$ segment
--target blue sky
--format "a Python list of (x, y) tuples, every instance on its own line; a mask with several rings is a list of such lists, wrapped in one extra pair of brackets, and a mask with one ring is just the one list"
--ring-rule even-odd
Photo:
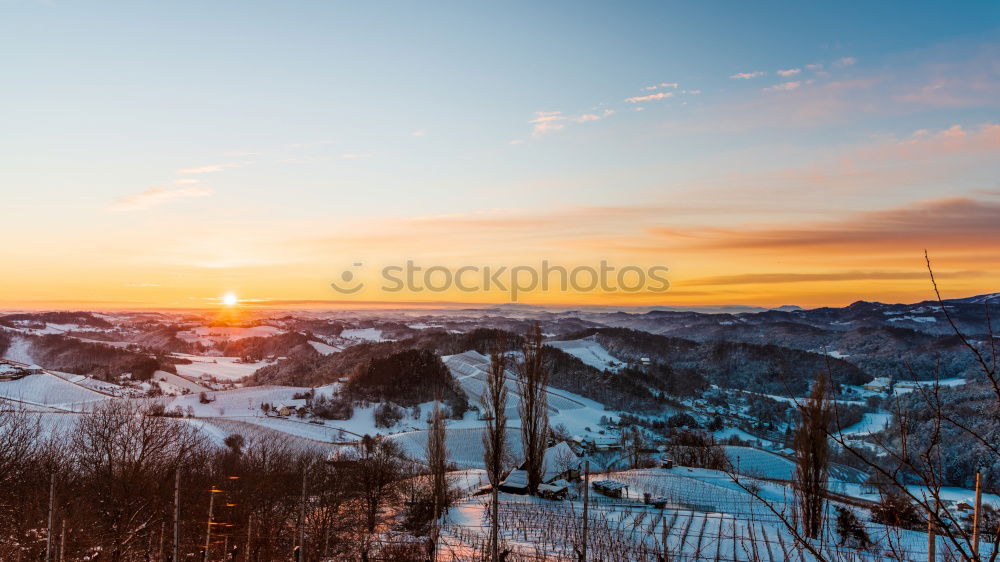
[[(681, 242), (731, 228), (748, 232), (829, 229), (831, 221), (857, 228), (865, 213), (890, 213), (962, 198), (991, 213), (998, 168), (994, 137), (1000, 91), (1000, 4), (993, 2), (468, 3), (224, 2), (49, 2), (0, 3), (0, 48), (5, 76), (0, 95), (0, 147), (6, 155), (0, 182), (8, 224), (38, 232), (30, 244), (0, 251), (35, 272), (7, 288), (11, 303), (60, 298), (171, 304), (215, 294), (235, 283), (263, 298), (323, 298), (322, 278), (352, 259), (391, 260), (409, 254), (445, 261), (530, 259), (559, 254), (586, 261), (603, 256), (669, 262), (681, 282), (722, 273), (718, 262), (734, 262), (735, 273), (912, 269), (910, 255), (927, 241), (851, 261), (844, 254), (822, 263), (807, 258), (816, 248), (762, 260), (723, 244), (697, 257)], [(895, 298), (917, 296), (917, 285), (852, 283), (690, 289), (691, 300), (766, 303), (792, 297), (821, 304), (861, 296)], [(977, 265), (956, 239), (938, 253), (955, 272), (960, 290), (978, 290), (997, 280), (995, 249), (979, 248)], [(80, 287), (57, 280), (78, 275)], [(458, 225), (439, 218), (468, 216)]]

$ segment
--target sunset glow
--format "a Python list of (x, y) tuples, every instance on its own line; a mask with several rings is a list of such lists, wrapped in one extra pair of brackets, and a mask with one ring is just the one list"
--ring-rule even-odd
[[(1000, 94), (998, 4), (938, 14), (901, 3), (862, 4), (859, 14), (820, 6), (729, 5), (724, 20), (707, 5), (644, 5), (642, 18), (625, 10), (611, 17), (566, 20), (565, 6), (531, 6), (540, 12), (527, 19), (496, 6), (346, 6), (308, 2), (300, 6), (253, 5), (236, 18), (221, 8), (190, 17), (178, 6), (117, 8), (70, 4), (18, 3), (7, 7), (0, 46), (14, 55), (5, 69), (14, 87), (1, 92), (5, 164), (0, 171), (4, 229), (19, 240), (0, 247), (8, 273), (0, 278), (0, 307), (11, 309), (68, 308), (206, 308), (218, 302), (218, 286), (240, 286), (242, 307), (279, 307), (508, 302), (502, 292), (383, 293), (370, 282), (381, 266), (413, 260), (427, 267), (514, 266), (550, 260), (570, 267), (602, 261), (669, 268), (667, 293), (534, 292), (519, 302), (565, 306), (844, 305), (859, 299), (909, 303), (929, 297), (922, 251), (927, 249), (949, 296), (995, 292), (1000, 271)], [(330, 289), (345, 271), (365, 286), (347, 296)], [(504, 41), (512, 28), (523, 41)]]

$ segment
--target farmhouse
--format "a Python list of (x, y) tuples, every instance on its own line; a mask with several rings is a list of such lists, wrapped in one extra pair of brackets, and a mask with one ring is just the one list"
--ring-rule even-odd
[(306, 399), (293, 399), (281, 402), (276, 405), (275, 410), (278, 416), (283, 417), (287, 417), (305, 410), (306, 406)]
[[(553, 499), (563, 499), (568, 493), (568, 480), (575, 480), (580, 478), (580, 461), (567, 442), (561, 442), (545, 450), (543, 461), (542, 485), (539, 486), (539, 495)], [(528, 494), (528, 481), (526, 464), (522, 464), (517, 470), (512, 471), (500, 485), (498, 489), (504, 492), (516, 494)]]
[(626, 487), (623, 483), (612, 480), (599, 480), (592, 483), (593, 488), (598, 492), (606, 496), (617, 498), (621, 498)]
[(887, 392), (892, 384), (892, 379), (889, 377), (877, 377), (863, 386), (864, 389), (869, 391), (882, 393)]

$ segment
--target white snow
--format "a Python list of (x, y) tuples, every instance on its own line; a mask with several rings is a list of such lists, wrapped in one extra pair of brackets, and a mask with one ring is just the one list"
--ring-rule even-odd
[(71, 410), (80, 410), (85, 408), (88, 404), (109, 399), (107, 395), (47, 372), (39, 374), (29, 375), (13, 381), (0, 382), (0, 398), (6, 398), (16, 401)]
[(880, 431), (886, 428), (892, 420), (892, 412), (879, 411), (872, 413), (865, 413), (861, 421), (842, 430), (842, 435), (866, 435)]
[(937, 322), (937, 319), (931, 316), (900, 316), (887, 319), (890, 322), (894, 322), (903, 321), (907, 320), (920, 323), (932, 323)]
[(343, 349), (336, 347), (332, 346), (325, 343), (314, 341), (308, 341), (309, 345), (313, 347), (316, 351), (322, 355), (329, 355), (340, 351)]
[(4, 353), (2, 358), (26, 364), (33, 364), (34, 362), (28, 351), (30, 344), (29, 339), (22, 337), (13, 337), (8, 349)]
[(266, 337), (285, 333), (279, 327), (266, 326), (240, 327), (212, 327), (200, 326), (187, 331), (177, 333), (178, 338), (188, 342), (197, 342), (207, 346), (218, 342), (243, 339), (251, 337)]
[(242, 363), (238, 357), (216, 357), (181, 354), (175, 354), (175, 356), (192, 361), (192, 364), (177, 364), (176, 368), (179, 375), (196, 379), (204, 375), (228, 381), (238, 381), (252, 374), (259, 369), (273, 364), (273, 362)]
[(623, 362), (614, 357), (602, 346), (597, 342), (590, 339), (582, 339), (578, 340), (551, 341), (546, 344), (561, 350), (579, 359), (584, 363), (599, 370), (604, 370), (617, 371), (622, 367)]
[(354, 329), (346, 329), (341, 332), (340, 337), (346, 339), (364, 341), (383, 341), (382, 331), (374, 328), (356, 328)]

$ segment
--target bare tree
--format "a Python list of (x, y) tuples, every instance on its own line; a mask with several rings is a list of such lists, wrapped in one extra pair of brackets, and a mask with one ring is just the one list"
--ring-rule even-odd
[(820, 374), (815, 382), (809, 397), (799, 404), (800, 424), (796, 432), (794, 440), (796, 460), (796, 468), (794, 486), (798, 508), (801, 518), (804, 536), (813, 539), (819, 537), (822, 530), (824, 501), (829, 473), (829, 462), (830, 452), (827, 437), (832, 417), (831, 409), (827, 394), (827, 378)]
[(547, 443), (548, 421), (547, 386), (549, 378), (548, 366), (545, 360), (543, 338), (540, 326), (536, 322), (529, 331), (522, 344), (522, 357), (517, 366), (518, 379), (517, 383), (520, 396), (519, 414), (521, 423), (521, 431), (529, 493), (536, 494), (544, 472), (544, 453)]
[(491, 350), (490, 365), (487, 375), (486, 388), (481, 399), (482, 412), (486, 420), (486, 430), (483, 437), (484, 445), (484, 463), (489, 481), (493, 489), (491, 505), (491, 533), (488, 547), (493, 561), (498, 557), (498, 509), (496, 491), (503, 476), (507, 451), (506, 433), (507, 421), (506, 411), (508, 399), (507, 381), (506, 376), (508, 343), (505, 335), (502, 331), (494, 342)]
[(432, 484), (433, 518), (437, 519), (448, 504), (448, 488), (446, 476), (447, 464), (446, 434), (443, 414), (440, 410), (439, 404), (436, 400), (431, 415), (431, 425), (428, 437), (427, 448), (427, 457), (431, 475)]
[(645, 442), (642, 431), (637, 426), (632, 426), (622, 430), (622, 436), (623, 448), (628, 456), (629, 464), (632, 468), (641, 468), (643, 453), (645, 446)]
[(354, 487), (361, 496), (363, 521), (365, 529), (368, 533), (374, 533), (380, 523), (383, 509), (397, 498), (397, 491), (394, 486), (403, 473), (402, 456), (396, 443), (382, 437), (365, 436), (359, 444), (355, 452), (355, 461), (352, 468), (351, 475)]
[[(929, 530), (933, 529), (955, 558), (966, 560), (997, 560), (1000, 553), (1000, 528), (988, 529), (977, 538), (992, 541), (992, 552), (988, 557), (973, 540), (973, 531), (962, 523), (962, 515), (941, 495), (945, 484), (944, 448), (953, 442), (958, 441), (980, 448), (980, 464), (987, 465), (1000, 462), (1000, 446), (995, 436), (969, 421), (961, 407), (948, 403), (947, 395), (943, 396), (939, 373), (934, 371), (932, 385), (918, 385), (905, 406), (899, 394), (893, 400), (893, 423), (882, 433), (869, 436), (866, 444), (858, 446), (836, 428), (830, 434), (831, 440), (854, 457), (876, 477), (888, 483), (890, 491), (909, 501), (927, 516)], [(993, 332), (991, 320), (991, 305), (988, 299), (984, 302), (985, 329), (979, 344), (962, 332), (949, 309), (954, 307), (942, 299), (927, 252), (924, 259), (940, 311), (960, 344), (968, 351), (976, 368), (977, 384), (983, 397), (979, 407), (986, 411), (1000, 411), (1000, 372), (998, 368), (997, 340)], [(900, 485), (901, 474), (906, 474), (919, 485), (913, 487)], [(874, 458), (865, 450), (873, 445), (878, 454)], [(918, 379), (918, 373), (908, 366), (911, 378)]]
[(194, 427), (172, 418), (146, 415), (145, 405), (130, 400), (107, 400), (79, 420), (71, 442), (75, 470), (81, 479), (81, 489), (76, 490), (81, 496), (93, 498), (98, 502), (91, 511), (94, 546), (100, 546), (113, 562), (128, 559), (148, 530), (165, 513), (172, 482), (163, 476), (169, 474), (190, 455), (203, 446), (204, 440)]

